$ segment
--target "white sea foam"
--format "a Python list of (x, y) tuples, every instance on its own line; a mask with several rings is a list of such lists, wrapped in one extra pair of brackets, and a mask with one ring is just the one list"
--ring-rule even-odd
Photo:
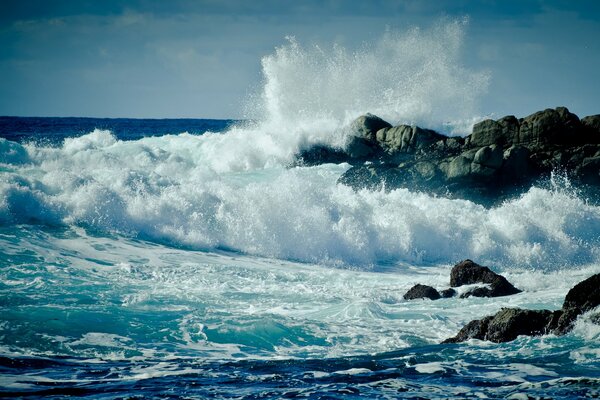
[(70, 141), (58, 148), (26, 147), (31, 163), (24, 165), (11, 164), (12, 172), (3, 174), (0, 184), (0, 219), (5, 221), (79, 224), (199, 249), (230, 249), (263, 256), (332, 264), (369, 265), (384, 262), (449, 263), (466, 258), (513, 267), (531, 267), (552, 269), (595, 262), (599, 257), (600, 208), (559, 187), (552, 189), (532, 188), (523, 196), (490, 210), (468, 201), (438, 198), (404, 189), (389, 191), (355, 191), (335, 182), (347, 166), (324, 165), (320, 167), (287, 169), (281, 166), (244, 171), (214, 172), (209, 159), (219, 163), (219, 154), (207, 152), (203, 147), (219, 136), (195, 137), (186, 134), (128, 142), (117, 141), (107, 132), (98, 131)]

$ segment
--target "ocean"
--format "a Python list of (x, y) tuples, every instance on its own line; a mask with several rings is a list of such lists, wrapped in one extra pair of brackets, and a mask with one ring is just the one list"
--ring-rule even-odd
[[(474, 340), (459, 344), (440, 344), (471, 320), (496, 313), (503, 307), (559, 310), (569, 288), (600, 270), (600, 206), (584, 196), (559, 173), (493, 208), (465, 200), (443, 198), (405, 188), (356, 191), (336, 182), (349, 165), (294, 166), (294, 153), (314, 143), (343, 144), (348, 121), (369, 110), (394, 123), (407, 122), (453, 134), (465, 134), (479, 116), (472, 110), (485, 86), (485, 76), (455, 67), (454, 42), (462, 39), (451, 24), (432, 38), (413, 31), (407, 37), (385, 36), (377, 46), (358, 57), (340, 50), (304, 48), (292, 40), (262, 60), (265, 79), (259, 98), (248, 100), (260, 112), (243, 121), (195, 119), (0, 118), (0, 396), (31, 398), (83, 397), (93, 399), (178, 398), (396, 398), (419, 399), (468, 398), (597, 398), (600, 394), (600, 328), (583, 315), (566, 336), (520, 337), (513, 342), (498, 344)], [(451, 266), (467, 257), (500, 273), (524, 292), (506, 297), (405, 301), (402, 295), (417, 282), (447, 289)], [(408, 53), (414, 56), (392, 66), (389, 60)], [(423, 68), (420, 59), (441, 53)], [(382, 65), (369, 65), (367, 61), (382, 59)]]

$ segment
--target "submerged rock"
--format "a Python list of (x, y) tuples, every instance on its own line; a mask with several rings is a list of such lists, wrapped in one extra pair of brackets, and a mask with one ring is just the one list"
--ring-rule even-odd
[(410, 289), (404, 296), (404, 300), (408, 300), (427, 298), (432, 300), (436, 300), (442, 297), (441, 296), (440, 293), (434, 288), (430, 286), (419, 284), (417, 284)]
[(490, 270), (488, 267), (482, 266), (468, 259), (457, 264), (452, 268), (450, 278), (450, 286), (455, 287), (479, 283), (488, 284), (490, 288), (486, 287), (475, 288), (463, 294), (461, 297), (468, 297), (472, 296), (479, 297), (492, 297), (505, 296), (520, 293), (521, 291), (515, 287), (502, 276)]

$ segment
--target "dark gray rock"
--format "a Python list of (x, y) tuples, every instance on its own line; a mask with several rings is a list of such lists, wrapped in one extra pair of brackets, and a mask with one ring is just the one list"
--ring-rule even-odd
[(350, 126), (351, 134), (354, 136), (366, 139), (370, 142), (375, 142), (376, 134), (379, 130), (386, 128), (390, 128), (393, 126), (379, 117), (369, 113), (359, 117), (352, 122)]
[(471, 339), (477, 339), (491, 341), (497, 343), (512, 341), (521, 335), (526, 335), (530, 336), (548, 333), (550, 324), (553, 319), (554, 313), (548, 310), (526, 310), (515, 308), (504, 308), (493, 316), (477, 320), (472, 321), (462, 328), (456, 336), (443, 342), (446, 343), (456, 343), (465, 341)]
[(548, 109), (537, 112), (520, 120), (519, 137), (519, 143), (531, 146), (539, 147), (551, 144), (576, 144), (584, 142), (584, 136), (581, 123), (577, 116), (564, 107), (558, 107), (555, 109)]
[(468, 143), (472, 147), (482, 147), (494, 144), (501, 146), (508, 146), (519, 142), (519, 122), (515, 116), (506, 116), (496, 121), (494, 120), (488, 119), (478, 123), (473, 126), (473, 130)]
[(330, 163), (339, 164), (344, 162), (348, 162), (349, 158), (347, 153), (340, 149), (336, 149), (323, 145), (316, 145), (308, 149), (303, 150), (297, 154), (294, 165), (305, 166), (310, 166), (326, 164)]
[(566, 295), (562, 310), (563, 312), (555, 328), (556, 334), (561, 334), (569, 332), (578, 316), (600, 305), (600, 274), (596, 274), (574, 286)]
[(581, 119), (581, 122), (586, 131), (586, 143), (600, 143), (600, 114), (596, 115), (588, 116)]
[(407, 300), (426, 298), (433, 300), (436, 300), (442, 297), (441, 296), (440, 293), (434, 288), (430, 286), (420, 284), (416, 284), (404, 295), (404, 299)]
[(434, 144), (447, 138), (447, 137), (432, 130), (420, 128), (416, 126), (400, 125), (399, 126), (381, 129), (376, 134), (376, 140), (381, 147), (389, 156), (393, 157), (400, 153), (414, 153), (432, 146)]
[(494, 297), (510, 295), (522, 292), (515, 287), (502, 276), (495, 273), (487, 267), (479, 265), (471, 260), (464, 260), (453, 267), (451, 271), (450, 284), (453, 287), (480, 283), (485, 284), (489, 284), (490, 288), (476, 288), (462, 295), (462, 297), (476, 296), (477, 297)]

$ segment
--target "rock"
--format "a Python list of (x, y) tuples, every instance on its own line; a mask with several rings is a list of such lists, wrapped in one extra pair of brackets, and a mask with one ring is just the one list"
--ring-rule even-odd
[(469, 138), (469, 145), (472, 147), (479, 147), (488, 146), (494, 144), (501, 146), (508, 146), (519, 142), (519, 122), (515, 116), (507, 116), (496, 121), (489, 119), (480, 122), (474, 125), (472, 133)]
[(488, 175), (492, 175), (502, 166), (503, 160), (503, 153), (502, 148), (494, 144), (492, 145), (480, 148), (475, 154), (471, 166), (471, 174)]
[(450, 286), (455, 287), (479, 283), (490, 284), (490, 288), (477, 288), (462, 295), (462, 297), (476, 296), (477, 297), (495, 297), (516, 294), (522, 291), (517, 289), (502, 276), (495, 273), (487, 267), (479, 265), (470, 260), (464, 260), (453, 267), (451, 271), (450, 282)]
[(471, 321), (464, 326), (458, 333), (455, 337), (444, 340), (442, 343), (456, 343), (463, 342), (470, 339), (474, 339), (485, 340), (489, 324), (493, 317), (489, 316), (479, 320), (475, 320)]
[(472, 321), (462, 328), (456, 336), (443, 342), (446, 343), (453, 343), (462, 342), (471, 339), (487, 340), (497, 343), (512, 341), (521, 335), (540, 335), (548, 332), (550, 323), (553, 319), (554, 313), (548, 310), (526, 310), (515, 308), (504, 308), (493, 316), (477, 320)]
[(417, 284), (410, 289), (404, 296), (404, 300), (411, 300), (416, 299), (427, 298), (432, 300), (436, 300), (441, 297), (440, 293), (434, 288), (430, 286), (419, 284)]
[(600, 185), (600, 155), (595, 157), (584, 158), (581, 162), (579, 166), (575, 170), (575, 174), (582, 182), (593, 185)]
[(448, 165), (445, 171), (447, 179), (453, 180), (463, 179), (469, 176), (471, 172), (471, 167), (472, 159), (466, 154), (461, 154), (453, 159)]
[(539, 147), (550, 144), (582, 143), (584, 137), (581, 123), (578, 117), (574, 114), (570, 113), (568, 109), (564, 107), (558, 107), (555, 109), (548, 109), (537, 112), (520, 120), (519, 139), (519, 143)]
[(563, 305), (563, 309), (572, 309), (572, 308), (581, 310), (581, 313), (588, 311), (600, 305), (600, 273), (592, 276), (576, 285), (567, 293)]
[(426, 148), (441, 140), (444, 140), (446, 137), (432, 130), (420, 128), (416, 126), (401, 125), (395, 127), (385, 128), (378, 131), (376, 135), (376, 140), (386, 153), (393, 156), (398, 153), (413, 153), (418, 150)]
[(561, 334), (568, 332), (579, 315), (591, 310), (600, 305), (600, 274), (596, 274), (574, 286), (567, 294), (562, 309), (563, 313), (560, 318), (555, 329), (556, 333)]
[(351, 159), (360, 159), (365, 160), (373, 156), (377, 153), (377, 147), (375, 143), (370, 141), (367, 139), (360, 137), (352, 136), (346, 146), (346, 152)]
[(531, 174), (531, 168), (529, 160), (530, 152), (525, 146), (515, 145), (507, 149), (503, 154), (503, 171), (505, 179), (521, 180)]
[(600, 143), (600, 114), (596, 115), (588, 116), (581, 119), (582, 125), (586, 131), (586, 143)]
[(350, 125), (351, 133), (354, 136), (363, 138), (371, 142), (375, 141), (377, 131), (386, 128), (390, 128), (393, 126), (379, 117), (369, 113), (368, 113), (355, 119)]
[(472, 134), (465, 138), (443, 136), (435, 131), (415, 126), (401, 125), (393, 127), (387, 122), (372, 114), (363, 115), (351, 123), (347, 145), (342, 149), (334, 149), (320, 144), (297, 153), (295, 165), (309, 166), (324, 163), (349, 163), (354, 166), (345, 172), (337, 181), (357, 189), (385, 189), (390, 190), (402, 187), (451, 198), (464, 198), (486, 206), (498, 205), (505, 200), (522, 194), (528, 190), (532, 183), (540, 179), (546, 179), (553, 170), (558, 168), (569, 175), (573, 184), (583, 191), (582, 195), (595, 199), (600, 192), (600, 114), (586, 117), (581, 121), (565, 107), (540, 111), (520, 119), (508, 116), (495, 120), (485, 120), (475, 125)]
[(377, 156), (380, 150), (376, 140), (376, 132), (385, 128), (390, 128), (392, 124), (390, 124), (379, 117), (369, 113), (368, 113), (355, 119), (350, 125), (350, 134), (348, 142), (346, 146), (346, 151), (350, 158), (357, 159), (368, 159), (366, 158)]
[(336, 149), (323, 145), (316, 145), (308, 149), (302, 150), (296, 157), (296, 161), (294, 165), (306, 166), (323, 165), (321, 164), (333, 163), (337, 164), (350, 161), (347, 153), (340, 149)]

